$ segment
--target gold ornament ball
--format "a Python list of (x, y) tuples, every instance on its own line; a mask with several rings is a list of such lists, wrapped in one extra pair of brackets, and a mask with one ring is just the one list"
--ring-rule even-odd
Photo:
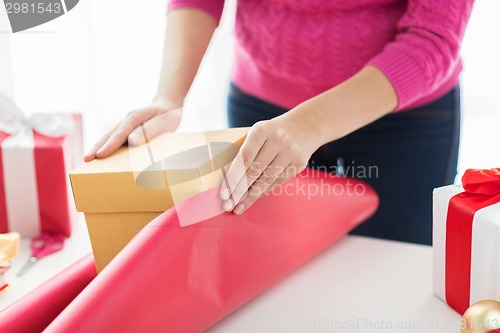
[(499, 332), (500, 326), (500, 302), (493, 300), (483, 300), (471, 305), (464, 314), (461, 323), (461, 333), (484, 333)]

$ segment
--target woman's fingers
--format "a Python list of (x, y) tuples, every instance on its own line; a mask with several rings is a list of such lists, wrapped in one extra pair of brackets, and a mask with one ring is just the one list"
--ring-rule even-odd
[[(238, 203), (242, 200), (243, 197), (251, 187), (254, 182), (260, 177), (270, 164), (276, 157), (276, 152), (278, 147), (272, 146), (274, 145), (268, 142), (264, 142), (263, 146), (262, 146), (253, 162), (248, 166), (236, 185), (232, 184), (229, 184), (229, 188), (231, 189), (231, 201), (232, 205), (231, 210)], [(229, 207), (229, 204), (223, 203), (223, 206)]]
[(130, 112), (126, 117), (111, 134), (102, 147), (97, 150), (96, 155), (97, 158), (103, 158), (108, 156), (115, 151), (124, 144), (127, 140), (130, 133), (136, 128), (142, 124), (155, 114), (151, 108)]
[[(152, 137), (162, 131), (168, 131), (175, 130), (179, 124), (180, 120), (181, 109), (173, 110), (171, 115), (166, 115), (171, 112), (164, 108), (154, 106), (130, 112), (118, 125), (99, 140), (89, 152), (85, 155), (84, 160), (87, 162), (97, 158), (103, 158), (109, 156), (126, 142), (128, 141), (129, 135), (133, 133), (132, 138), (133, 144), (144, 142), (144, 137), (143, 132), (137, 132), (143, 128), (139, 125), (146, 124), (147, 132), (148, 137)], [(150, 119), (160, 116), (157, 124)], [(172, 124), (166, 124), (171, 120)], [(161, 115), (165, 115), (163, 118)]]
[(136, 127), (128, 136), (128, 142), (133, 145), (139, 145), (152, 138), (163, 133), (172, 132), (176, 130), (179, 125), (181, 119), (182, 113), (182, 109), (176, 109), (160, 114), (159, 114), (148, 120), (141, 126)]
[[(246, 139), (226, 173), (225, 178), (221, 186), (220, 195), (221, 198), (224, 202), (226, 208), (229, 204), (228, 201), (232, 196), (232, 194), (238, 185), (241, 187), (245, 187), (248, 183), (239, 184), (242, 179), (246, 176), (247, 171), (255, 160), (265, 141), (265, 135), (259, 130), (255, 130), (253, 126)], [(246, 189), (248, 189), (247, 185)]]
[(292, 123), (284, 117), (278, 117), (271, 120), (259, 122), (252, 127), (239, 153), (226, 174), (225, 181), (221, 186), (220, 196), (223, 201), (223, 208), (227, 211), (233, 211), (238, 214), (242, 213), (252, 205), (258, 199), (278, 184), (282, 183), (304, 169), (311, 154), (313, 146), (310, 141), (314, 133), (305, 136), (299, 123)]
[(248, 190), (248, 194), (239, 203), (235, 205), (234, 210), (235, 214), (242, 214), (247, 209), (255, 203), (255, 201), (265, 194), (282, 176), (284, 172), (289, 169), (289, 165), (290, 161), (288, 157), (283, 154), (279, 154), (272, 162), (251, 185)]
[(104, 144), (108, 139), (111, 134), (118, 126), (115, 126), (112, 130), (106, 133), (84, 156), (84, 162), (88, 162), (96, 158), (96, 153)]

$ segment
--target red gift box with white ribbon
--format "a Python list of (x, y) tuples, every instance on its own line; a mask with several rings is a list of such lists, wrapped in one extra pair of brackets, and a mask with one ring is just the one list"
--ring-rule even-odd
[(26, 118), (16, 105), (0, 93), (0, 233), (15, 231), (26, 237), (39, 235), (41, 232), (56, 233), (67, 236), (71, 235), (71, 224), (77, 214), (71, 196), (68, 172), (82, 160), (81, 116), (74, 114), (36, 114)]
[(470, 169), (466, 171), (462, 179), (462, 185), (451, 185), (435, 189), (433, 196), (434, 209), (433, 214), (433, 233), (434, 267), (433, 285), (434, 293), (462, 315), (469, 306), (479, 301), (490, 299), (500, 301), (500, 168), (487, 170)]

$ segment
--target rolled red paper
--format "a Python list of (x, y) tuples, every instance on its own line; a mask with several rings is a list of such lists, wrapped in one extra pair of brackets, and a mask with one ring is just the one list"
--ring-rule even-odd
[[(241, 216), (225, 213), (193, 225), (181, 227), (175, 209), (170, 209), (148, 224), (62, 312), (47, 328), (45, 332), (202, 332), (303, 264), (371, 215), (376, 210), (378, 199), (374, 191), (362, 182), (344, 178), (339, 178), (315, 171), (313, 176), (309, 169), (281, 187), (281, 194), (266, 196), (260, 199)], [(213, 199), (216, 188), (201, 194)], [(193, 213), (204, 207), (192, 206)], [(183, 207), (183, 215), (189, 205), (188, 200)]]
[(61, 312), (92, 280), (96, 275), (96, 271), (93, 256), (89, 254), (44, 283), (0, 312), (0, 332), (28, 332), (33, 333), (42, 332)]

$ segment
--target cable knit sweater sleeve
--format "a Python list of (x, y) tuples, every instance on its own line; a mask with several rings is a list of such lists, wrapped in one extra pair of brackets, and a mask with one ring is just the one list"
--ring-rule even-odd
[(219, 23), (222, 13), (224, 4), (224, 0), (170, 0), (169, 2), (168, 11), (177, 8), (186, 7), (190, 7), (197, 8), (206, 12), (212, 15)]
[(407, 10), (397, 24), (397, 31), (394, 41), (386, 45), (382, 52), (369, 61), (367, 65), (373, 65), (382, 71), (392, 83), (398, 96), (398, 103), (397, 110), (404, 108), (416, 100), (431, 93), (436, 89), (448, 78), (459, 63), (459, 50), (462, 38), (472, 7), (473, 0), (409, 0)]

